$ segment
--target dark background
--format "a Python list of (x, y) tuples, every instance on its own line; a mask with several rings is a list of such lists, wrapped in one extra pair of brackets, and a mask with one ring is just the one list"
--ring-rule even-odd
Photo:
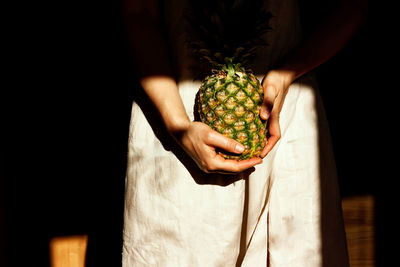
[[(133, 89), (136, 85), (130, 64), (128, 47), (123, 30), (118, 1), (70, 1), (63, 3), (41, 3), (26, 7), (15, 15), (11, 22), (15, 28), (10, 32), (13, 43), (9, 54), (12, 58), (9, 69), (15, 72), (8, 77), (13, 81), (7, 91), (11, 94), (1, 98), (4, 115), (2, 137), (3, 147), (0, 187), (0, 266), (48, 266), (48, 244), (51, 237), (67, 235), (89, 234), (88, 266), (120, 266), (121, 256), (124, 180), (125, 173), (130, 106), (135, 96)], [(370, 91), (367, 31), (366, 24), (345, 49), (316, 70), (332, 134), (335, 155), (338, 169), (341, 194), (347, 196), (362, 194), (377, 194), (371, 173), (373, 165), (368, 148), (372, 138), (373, 130), (368, 114)], [(324, 14), (315, 12), (316, 8), (329, 9), (323, 1), (302, 1), (303, 23), (307, 32)], [(377, 221), (378, 246), (380, 230), (379, 215)], [(381, 203), (377, 198), (378, 216)]]

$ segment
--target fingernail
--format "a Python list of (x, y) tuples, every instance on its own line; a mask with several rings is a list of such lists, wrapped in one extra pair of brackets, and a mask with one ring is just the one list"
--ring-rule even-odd
[(245, 149), (243, 145), (240, 144), (236, 144), (235, 148), (235, 152), (240, 153), (242, 153), (244, 150)]
[(262, 109), (260, 113), (262, 114), (260, 114), (262, 118), (263, 119), (265, 120), (268, 119), (269, 112), (265, 109)]

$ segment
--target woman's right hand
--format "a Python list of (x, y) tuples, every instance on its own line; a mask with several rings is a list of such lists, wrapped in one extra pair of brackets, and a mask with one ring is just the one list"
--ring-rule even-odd
[(206, 124), (199, 122), (189, 122), (178, 130), (170, 131), (171, 133), (178, 142), (204, 172), (209, 173), (237, 173), (248, 169), (258, 164), (262, 163), (262, 159), (257, 157), (246, 160), (241, 160), (241, 161), (225, 159), (216, 152), (216, 148), (220, 148), (226, 151), (238, 154), (242, 153), (244, 149), (244, 146), (238, 142), (219, 133), (213, 130)]

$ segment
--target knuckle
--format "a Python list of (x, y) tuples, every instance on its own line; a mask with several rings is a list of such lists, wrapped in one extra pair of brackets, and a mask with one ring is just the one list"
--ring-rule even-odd
[(241, 171), (239, 167), (237, 165), (233, 165), (231, 168), (231, 171), (237, 173)]
[(205, 169), (209, 172), (211, 172), (215, 170), (216, 170), (215, 165), (208, 161), (207, 160), (204, 164)]
[(210, 173), (210, 171), (207, 164), (203, 161), (202, 161), (200, 165), (200, 169), (204, 172), (206, 173)]
[(271, 112), (271, 118), (279, 120), (280, 118), (280, 113), (274, 110)]
[(206, 173), (210, 173), (211, 172), (204, 167), (202, 167), (201, 170)]
[(234, 151), (236, 147), (236, 142), (232, 140), (226, 140), (226, 146), (229, 150), (230, 151)]
[(207, 168), (208, 171), (211, 172), (216, 171), (216, 170), (215, 166), (211, 165), (208, 165)]
[(211, 142), (213, 138), (213, 133), (210, 131), (206, 131), (204, 134), (204, 138), (206, 142)]

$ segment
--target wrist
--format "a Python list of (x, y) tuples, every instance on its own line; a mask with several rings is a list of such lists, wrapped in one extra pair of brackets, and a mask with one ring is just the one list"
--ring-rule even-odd
[(187, 116), (183, 116), (181, 117), (169, 117), (165, 122), (166, 127), (168, 132), (172, 135), (175, 136), (184, 131), (187, 130), (190, 124), (190, 121), (188, 117)]
[(303, 52), (304, 48), (304, 44), (293, 49), (280, 63), (277, 67), (277, 70), (285, 71), (293, 76), (293, 81), (306, 73), (311, 70), (316, 66), (313, 57), (309, 55), (312, 52), (307, 53)]
[(168, 132), (172, 134), (183, 130), (187, 128), (190, 124), (190, 120), (187, 114), (181, 98), (179, 92), (177, 85), (175, 81), (172, 77), (166, 76), (151, 76), (140, 79), (142, 86), (155, 106), (159, 112), (166, 128)]
[(288, 87), (297, 77), (296, 72), (292, 70), (281, 68), (276, 68), (278, 69), (273, 69), (268, 72), (265, 78), (264, 83), (266, 82), (269, 84), (279, 84), (284, 86), (282, 87)]

